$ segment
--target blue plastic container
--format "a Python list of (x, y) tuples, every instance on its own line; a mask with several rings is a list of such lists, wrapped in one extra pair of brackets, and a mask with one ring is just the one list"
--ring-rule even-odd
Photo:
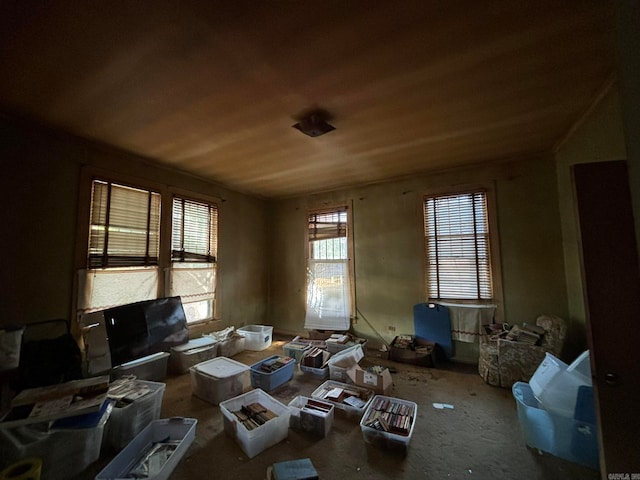
[[(250, 370), (251, 385), (255, 388), (259, 388), (266, 392), (270, 391), (289, 381), (293, 378), (295, 361), (292, 357), (284, 357), (276, 354), (275, 356), (269, 357), (255, 364), (251, 365)], [(273, 372), (265, 372), (260, 369), (261, 365), (272, 363), (283, 358), (289, 358), (290, 361)]]
[(595, 422), (595, 408), (593, 400), (593, 388), (586, 386), (580, 387), (579, 397), (576, 408), (576, 418), (571, 418), (545, 410), (535, 397), (528, 383), (516, 382), (511, 389), (516, 401), (519, 422), (527, 445), (558, 457), (595, 469), (599, 469), (598, 438)]

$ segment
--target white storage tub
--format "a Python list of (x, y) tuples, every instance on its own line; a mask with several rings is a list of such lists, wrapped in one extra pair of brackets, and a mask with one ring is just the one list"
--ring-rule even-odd
[(105, 427), (103, 442), (104, 447), (119, 451), (123, 448), (151, 422), (160, 418), (162, 402), (166, 387), (165, 383), (153, 382), (141, 380), (135, 380), (135, 383), (149, 389), (148, 393), (143, 396), (121, 406), (117, 402), (114, 406)]
[[(237, 442), (245, 454), (251, 459), (261, 452), (287, 438), (290, 421), (290, 409), (286, 406), (259, 388), (220, 403), (220, 409), (223, 415), (224, 431)], [(249, 431), (239, 420), (233, 412), (239, 411), (242, 407), (253, 403), (258, 403), (278, 416)]]
[(175, 448), (166, 461), (158, 466), (158, 470), (145, 478), (156, 480), (167, 480), (195, 438), (197, 419), (177, 417), (168, 419), (161, 419), (153, 421), (138, 435), (96, 476), (94, 480), (127, 480), (138, 477), (131, 476), (132, 470), (138, 466), (140, 462), (154, 445), (169, 442), (176, 443)]
[(245, 337), (245, 349), (255, 351), (261, 351), (270, 347), (272, 343), (272, 337), (273, 327), (264, 325), (248, 325), (235, 330), (241, 335)]
[(176, 346), (171, 348), (171, 354), (169, 360), (169, 370), (174, 373), (181, 374), (187, 373), (191, 367), (199, 363), (212, 359), (218, 355), (219, 346), (217, 341), (210, 337), (202, 337), (193, 339), (182, 345)]
[[(291, 428), (307, 432), (315, 436), (323, 438), (328, 434), (333, 423), (334, 415), (334, 404), (302, 396), (296, 396), (289, 404), (291, 411), (290, 424)], [(316, 406), (323, 408), (315, 408)]]
[[(331, 380), (327, 380), (314, 391), (311, 396), (312, 398), (326, 402), (332, 403), (337, 409), (342, 411), (351, 417), (356, 417), (360, 419), (374, 396), (374, 392), (371, 390)], [(327, 393), (333, 389), (344, 389), (356, 392), (361, 401), (353, 404), (345, 403), (343, 401), (333, 400), (327, 397)]]
[(206, 401), (216, 405), (223, 401), (239, 395), (245, 392), (249, 387), (249, 373), (250, 367), (239, 362), (225, 357), (217, 357), (210, 360), (198, 364), (190, 369), (190, 374), (192, 393), (196, 396)]
[[(372, 400), (362, 418), (360, 422), (360, 425), (365, 442), (376, 446), (386, 451), (399, 451), (406, 454), (412, 437), (417, 416), (417, 404), (413, 402), (401, 399), (379, 395), (376, 395)], [(392, 426), (396, 420), (406, 420), (409, 424), (406, 435), (399, 433), (392, 428), (388, 431), (381, 430), (371, 426), (376, 415), (376, 412), (387, 412), (388, 423)]]

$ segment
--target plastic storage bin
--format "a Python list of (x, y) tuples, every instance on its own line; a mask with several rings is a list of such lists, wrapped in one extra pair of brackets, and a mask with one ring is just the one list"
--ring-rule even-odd
[(189, 341), (182, 345), (176, 346), (171, 348), (171, 352), (169, 360), (169, 370), (174, 373), (181, 374), (187, 373), (191, 367), (197, 364), (211, 359), (217, 356), (219, 348), (217, 341), (210, 337), (201, 337)]
[(111, 373), (112, 380), (129, 375), (133, 375), (140, 379), (152, 381), (161, 382), (166, 379), (168, 361), (170, 354), (167, 352), (157, 352), (157, 353), (140, 358), (120, 365), (114, 368)]
[(153, 421), (138, 435), (96, 476), (94, 480), (115, 480), (135, 478), (130, 475), (131, 470), (137, 466), (140, 461), (154, 444), (167, 441), (180, 442), (157, 473), (146, 478), (157, 480), (167, 480), (195, 438), (197, 420), (192, 418), (184, 418), (178, 417), (168, 419), (161, 419)]
[(361, 345), (358, 344), (343, 350), (333, 355), (328, 361), (329, 371), (329, 378), (335, 381), (347, 383), (352, 383), (346, 372), (358, 363), (365, 356)]
[(204, 400), (213, 404), (218, 404), (223, 401), (241, 394), (245, 392), (249, 386), (249, 367), (237, 361), (224, 357), (218, 357), (201, 363), (194, 366), (190, 370), (192, 393), (196, 396)]
[[(293, 358), (275, 355), (267, 358), (250, 366), (251, 385), (255, 388), (260, 388), (266, 392), (270, 391), (289, 381), (293, 378), (295, 362)], [(268, 365), (275, 362), (287, 362), (276, 370), (271, 372), (262, 371), (260, 367), (264, 365)]]
[(143, 396), (134, 400), (130, 403), (120, 406), (116, 403), (113, 408), (110, 416), (105, 426), (103, 442), (103, 446), (118, 451), (124, 447), (150, 423), (160, 418), (161, 408), (166, 385), (163, 383), (140, 380), (135, 382), (148, 388), (149, 392)]
[[(334, 404), (335, 408), (345, 413), (350, 417), (355, 417), (360, 418), (363, 414), (374, 396), (374, 392), (368, 389), (331, 380), (327, 380), (314, 391), (311, 396), (311, 398)], [(343, 399), (334, 400), (326, 396), (333, 389), (345, 389), (356, 393), (361, 402), (345, 403)]]
[(329, 432), (333, 423), (334, 415), (334, 404), (302, 396), (297, 396), (288, 404), (291, 410), (290, 423), (291, 428), (298, 430), (307, 432), (318, 437), (325, 437)]
[(593, 401), (592, 387), (584, 386), (580, 388), (577, 413), (576, 418), (564, 416), (544, 409), (540, 403), (535, 397), (529, 384), (522, 382), (517, 382), (513, 385), (512, 390), (517, 406), (518, 418), (526, 444), (531, 447), (564, 459), (596, 469), (599, 468), (597, 429), (595, 422), (595, 407)]
[(110, 402), (106, 402), (101, 416), (96, 425), (88, 428), (72, 428), (52, 429), (48, 431), (42, 431), (35, 425), (22, 426), (10, 429), (0, 427), (0, 468), (4, 468), (21, 459), (29, 457), (34, 457), (42, 459), (42, 478), (48, 480), (66, 480), (79, 474), (99, 458), (102, 444), (105, 425), (112, 409)]
[(266, 349), (271, 346), (273, 328), (272, 326), (258, 325), (248, 325), (235, 330), (241, 335), (245, 336), (245, 349), (255, 351), (261, 351)]
[[(290, 420), (290, 409), (262, 390), (257, 389), (220, 403), (220, 409), (223, 415), (224, 431), (237, 442), (245, 454), (251, 459), (261, 452), (287, 438)], [(253, 430), (248, 430), (237, 418), (233, 412), (239, 411), (242, 407), (254, 403), (258, 403), (278, 415)]]
[(305, 343), (291, 341), (283, 346), (284, 355), (293, 358), (298, 365), (300, 363), (301, 359), (305, 353), (307, 351), (311, 348), (309, 344)]
[[(398, 451), (406, 454), (412, 437), (417, 416), (417, 404), (413, 402), (401, 399), (379, 395), (375, 395), (372, 400), (360, 421), (360, 425), (365, 442), (376, 446), (385, 450)], [(402, 423), (406, 428), (407, 434), (399, 433), (399, 429), (388, 431), (380, 430), (371, 426), (376, 416), (384, 414), (387, 422), (390, 426)]]
[(566, 417), (573, 418), (577, 398), (578, 388), (583, 385), (591, 386), (591, 378), (583, 376), (578, 369), (568, 371), (568, 365), (563, 362), (550, 353), (546, 353), (545, 358), (540, 364), (531, 378), (529, 384), (532, 391), (536, 398), (545, 409)]
[(300, 363), (300, 370), (315, 377), (319, 380), (323, 380), (329, 378), (330, 372), (328, 365), (322, 368), (317, 368), (306, 366)]

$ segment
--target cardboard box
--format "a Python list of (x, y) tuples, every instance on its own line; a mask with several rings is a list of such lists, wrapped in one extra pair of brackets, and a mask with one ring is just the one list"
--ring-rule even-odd
[(385, 395), (391, 391), (393, 384), (393, 380), (390, 372), (388, 368), (386, 368), (379, 374), (378, 374), (364, 370), (357, 365), (356, 365), (347, 370), (347, 375), (355, 385), (372, 390), (379, 395)]

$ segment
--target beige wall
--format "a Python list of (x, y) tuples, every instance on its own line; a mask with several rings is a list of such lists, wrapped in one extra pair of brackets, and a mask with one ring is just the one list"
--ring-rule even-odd
[(556, 155), (559, 199), (562, 222), (562, 230), (570, 328), (568, 348), (572, 355), (577, 355), (586, 341), (583, 336), (586, 322), (582, 285), (580, 256), (578, 244), (578, 235), (576, 214), (574, 205), (571, 166), (578, 163), (617, 160), (626, 159), (626, 154), (622, 126), (619, 95), (615, 83), (604, 94), (600, 101), (595, 105), (582, 122), (557, 151)]
[(2, 233), (0, 247), (5, 256), (1, 276), (3, 291), (0, 303), (0, 321), (4, 324), (14, 321), (24, 323), (54, 318), (70, 318), (72, 314), (73, 282), (80, 172), (83, 165), (89, 165), (210, 196), (224, 199), (220, 213), (220, 233), (219, 246), (220, 282), (218, 292), (223, 322), (214, 325), (264, 323), (266, 319), (267, 279), (265, 258), (267, 245), (265, 207), (261, 200), (227, 190), (218, 186), (172, 170), (151, 166), (142, 159), (64, 135), (53, 135), (49, 132), (0, 117), (0, 157), (3, 169), (0, 184), (5, 202), (1, 213)]
[[(348, 202), (353, 204), (356, 288), (358, 315), (355, 332), (376, 341), (381, 336), (389, 343), (396, 334), (414, 332), (412, 305), (425, 301), (423, 268), (422, 195), (430, 191), (467, 184), (489, 183), (495, 185), (504, 292), (504, 312), (506, 320), (513, 323), (532, 321), (541, 313), (567, 314), (567, 304), (554, 161), (550, 155), (525, 160), (499, 163), (493, 165), (464, 169), (341, 191), (274, 202), (271, 237), (270, 294), (269, 320), (277, 329), (290, 332), (303, 332), (305, 291), (305, 234), (307, 209)], [(389, 326), (395, 327), (395, 332), (389, 330)]]

